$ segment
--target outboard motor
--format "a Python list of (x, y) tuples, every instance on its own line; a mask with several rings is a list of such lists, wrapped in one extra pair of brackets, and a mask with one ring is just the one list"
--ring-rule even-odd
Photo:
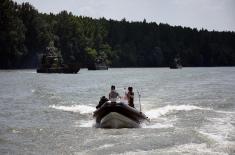
[(100, 99), (99, 103), (96, 107), (96, 109), (100, 108), (103, 104), (107, 102), (109, 100), (104, 96), (103, 95)]

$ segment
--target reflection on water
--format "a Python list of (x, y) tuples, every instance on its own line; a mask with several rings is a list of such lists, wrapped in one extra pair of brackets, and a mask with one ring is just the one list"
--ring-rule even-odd
[[(82, 69), (77, 75), (63, 74), (38, 74), (33, 70), (22, 70), (0, 71), (0, 154), (142, 154), (209, 154), (213, 155), (224, 154), (235, 154), (235, 68), (231, 67), (229, 68), (184, 68), (180, 70), (171, 70), (167, 68), (142, 68), (110, 69), (107, 71), (89, 71)], [(142, 128), (136, 129), (98, 129), (94, 128), (94, 121), (92, 117), (92, 112), (94, 111), (100, 97), (108, 94), (111, 85), (116, 85), (117, 91), (124, 96), (124, 88), (130, 86), (134, 87), (136, 109), (140, 107), (137, 94), (137, 89), (141, 94), (141, 102), (144, 113), (151, 119), (150, 123), (142, 124)]]

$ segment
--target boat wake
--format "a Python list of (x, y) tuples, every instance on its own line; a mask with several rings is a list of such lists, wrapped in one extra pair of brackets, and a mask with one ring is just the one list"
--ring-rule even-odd
[(142, 128), (170, 128), (174, 127), (174, 122), (176, 122), (177, 118), (171, 119), (165, 118), (167, 117), (161, 117), (168, 115), (177, 111), (183, 111), (200, 110), (209, 110), (211, 109), (190, 105), (168, 105), (163, 107), (152, 109), (150, 110), (145, 112), (146, 116), (150, 118), (151, 122), (148, 124), (142, 124)]
[(75, 123), (76, 128), (77, 127), (79, 127), (86, 128), (95, 127), (96, 124), (94, 120), (82, 120)]
[[(209, 108), (204, 108), (192, 105), (168, 105), (166, 106), (149, 110), (145, 111), (146, 116), (147, 116), (151, 119), (151, 123), (142, 124), (141, 127), (144, 128), (170, 128), (174, 127), (172, 123), (173, 122), (177, 121), (175, 120), (169, 120), (166, 118), (161, 116), (165, 116), (177, 111), (183, 111), (202, 110), (211, 110), (215, 112), (218, 112), (214, 110)], [(91, 114), (95, 111), (95, 107), (87, 105), (78, 105), (74, 104), (69, 106), (59, 105), (51, 105), (48, 107), (58, 110), (65, 111), (83, 114), (85, 115), (87, 114)], [(94, 120), (89, 117), (87, 120), (81, 120), (75, 123), (75, 126), (80, 127), (93, 127), (95, 123)], [(217, 111), (220, 113), (221, 113), (221, 111)]]
[(81, 114), (86, 114), (93, 113), (95, 110), (95, 108), (91, 106), (83, 105), (79, 105), (63, 106), (51, 105), (48, 107), (55, 109), (64, 111), (73, 112), (77, 113), (77, 112)]
[(214, 148), (218, 149), (216, 150), (221, 150), (224, 152), (228, 152), (228, 154), (233, 154), (235, 151), (235, 147), (234, 138), (233, 138), (235, 135), (235, 128), (233, 124), (235, 123), (231, 114), (231, 113), (226, 114), (228, 115), (221, 116), (217, 118), (210, 118), (208, 119), (210, 122), (204, 126), (199, 129), (199, 133), (205, 137), (206, 138), (207, 138), (211, 145), (214, 145)]
[(168, 128), (172, 128), (173, 126), (173, 124), (159, 123), (157, 123), (150, 125), (144, 123), (144, 124), (141, 125), (142, 128), (153, 129), (157, 129), (166, 128), (164, 129)]
[[(64, 106), (60, 105), (62, 106), (56, 105), (50, 105), (49, 107), (54, 109), (63, 111), (70, 112), (79, 113), (84, 115), (88, 114), (92, 114), (95, 110), (95, 108), (91, 106), (85, 105), (78, 105)], [(80, 120), (76, 122), (75, 121), (75, 126), (78, 127), (82, 127), (86, 128), (87, 127), (94, 127), (95, 125), (95, 124), (94, 120), (91, 120), (91, 118), (87, 118), (90, 120)]]
[(184, 111), (199, 110), (211, 110), (208, 108), (202, 108), (197, 106), (189, 105), (169, 105), (159, 108), (153, 109), (145, 112), (147, 116), (151, 119), (155, 119), (161, 117), (159, 116), (163, 116), (176, 111)]
[[(146, 155), (150, 154), (159, 155), (165, 154), (172, 155), (178, 155), (185, 154), (189, 155), (193, 154), (208, 155), (228, 155), (228, 154), (223, 152), (220, 150), (218, 150), (208, 147), (208, 145), (204, 143), (199, 144), (193, 143), (189, 143), (191, 144), (185, 144), (171, 147), (160, 149), (155, 149), (150, 151), (140, 150), (126, 152), (123, 154), (129, 154), (142, 155)], [(115, 153), (114, 155), (116, 155)]]

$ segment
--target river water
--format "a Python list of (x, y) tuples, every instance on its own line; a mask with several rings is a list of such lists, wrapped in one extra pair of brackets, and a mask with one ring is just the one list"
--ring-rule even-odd
[[(83, 69), (77, 74), (38, 74), (33, 70), (20, 70), (0, 71), (0, 154), (34, 154), (38, 155), (45, 154), (72, 154), (76, 155), (93, 154), (140, 154), (148, 154), (158, 155), (162, 154), (173, 155), (193, 155), (197, 154), (204, 155), (235, 155), (235, 67), (222, 67), (220, 68), (186, 68), (173, 70), (166, 68), (139, 68), (111, 69), (103, 71), (90, 71)], [(137, 90), (141, 93), (141, 99), (142, 110), (151, 120), (151, 122), (142, 124), (142, 128), (132, 129), (98, 129), (93, 126), (94, 122), (92, 115), (100, 97), (108, 94), (111, 85), (115, 85), (118, 92), (122, 95), (128, 86), (133, 86), (135, 95), (135, 106), (139, 109), (139, 104)]]

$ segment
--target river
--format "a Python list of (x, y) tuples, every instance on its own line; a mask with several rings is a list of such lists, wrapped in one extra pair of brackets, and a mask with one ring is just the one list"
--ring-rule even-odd
[[(90, 71), (82, 68), (78, 74), (37, 74), (35, 70), (0, 70), (0, 154), (34, 154), (38, 155), (45, 154), (72, 154), (76, 155), (93, 154), (118, 154), (159, 155), (163, 154), (172, 155), (193, 155), (197, 154), (204, 155), (235, 155), (235, 67), (216, 67), (212, 68), (185, 68), (181, 69), (157, 68), (112, 68), (108, 70), (98, 71)], [(150, 123), (144, 123), (141, 128), (133, 129), (98, 129), (93, 127), (94, 121), (92, 114), (101, 96), (106, 95), (107, 97), (111, 85), (115, 85), (118, 92), (122, 95), (124, 94), (124, 89), (131, 85), (134, 89), (135, 97), (135, 106), (139, 109), (139, 103), (137, 89), (141, 94), (140, 100), (142, 107), (142, 111), (151, 119)]]

